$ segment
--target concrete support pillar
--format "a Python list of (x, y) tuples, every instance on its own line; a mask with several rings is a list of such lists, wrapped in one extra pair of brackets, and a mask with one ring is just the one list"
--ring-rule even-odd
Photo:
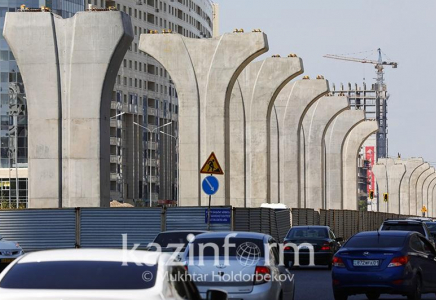
[(378, 131), (378, 126), (376, 121), (366, 121), (359, 124), (351, 130), (346, 139), (343, 148), (343, 176), (344, 180), (343, 199), (344, 199), (343, 208), (346, 209), (357, 210), (357, 204), (358, 200), (357, 193), (357, 160), (360, 149), (365, 140), (372, 134)]
[(429, 188), (429, 207), (431, 207), (427, 210), (432, 214), (430, 216), (434, 218), (436, 215), (436, 202), (435, 204), (436, 198), (436, 180), (434, 180), (430, 183)]
[(300, 172), (305, 175), (301, 178), (304, 188), (301, 195), (304, 208), (311, 208), (318, 209), (325, 208), (324, 187), (323, 175), (325, 170), (323, 164), (325, 153), (325, 147), (324, 138), (328, 127), (333, 120), (337, 116), (342, 112), (349, 109), (348, 97), (328, 96), (324, 96), (317, 101), (310, 107), (303, 120), (304, 142), (304, 152), (303, 156), (305, 159), (301, 167), (305, 169)]
[(287, 85), (279, 94), (275, 102), (275, 107), (277, 114), (279, 141), (279, 153), (277, 165), (278, 167), (279, 180), (278, 184), (272, 182), (271, 186), (278, 185), (280, 192), (278, 202), (283, 203), (290, 208), (301, 207), (300, 196), (300, 145), (301, 147), (300, 136), (303, 119), (310, 106), (329, 91), (328, 82), (321, 79), (313, 80), (303, 79)]
[(377, 163), (373, 165), (372, 170), (373, 173), (376, 179), (378, 189), (378, 193), (377, 197), (378, 199), (378, 203), (377, 207), (379, 212), (387, 212), (387, 204), (388, 203), (384, 202), (383, 195), (388, 192), (388, 179), (387, 168), (385, 159), (379, 159)]
[[(232, 177), (235, 173), (231, 170), (233, 165), (246, 165), (246, 185), (247, 189), (245, 197), (246, 199), (245, 203), (247, 207), (259, 207), (263, 203), (270, 202), (270, 156), (269, 154), (271, 109), (277, 96), (284, 86), (291, 80), (303, 72), (303, 64), (301, 58), (291, 57), (283, 58), (275, 57), (273, 58), (268, 58), (262, 61), (250, 63), (238, 77), (238, 84), (235, 85), (234, 89), (240, 88), (242, 92), (245, 126), (239, 126), (239, 133), (234, 132), (238, 129), (230, 128), (230, 170), (231, 174), (229, 187), (228, 189), (229, 197), (232, 201), (233, 186), (237, 187), (244, 186), (244, 182), (238, 182), (237, 179), (242, 177), (239, 175)], [(243, 157), (238, 149), (232, 150), (232, 141), (236, 138), (236, 143), (240, 145), (239, 139), (245, 135), (246, 137), (246, 151)], [(233, 111), (229, 110), (230, 120), (235, 119), (232, 117)], [(239, 112), (242, 109), (236, 109), (235, 112)], [(230, 102), (231, 108), (233, 99)], [(239, 101), (239, 96), (235, 100)]]
[(4, 35), (15, 57), (24, 81), (28, 101), (29, 141), (29, 207), (36, 208), (50, 207), (109, 206), (110, 142), (109, 125), (110, 103), (117, 72), (121, 62), (133, 38), (130, 17), (121, 12), (108, 11), (106, 12), (79, 12), (73, 18), (65, 19), (48, 12), (20, 12), (7, 14), (4, 27)]
[(386, 163), (388, 179), (388, 196), (387, 211), (385, 212), (399, 214), (400, 210), (400, 185), (406, 171), (405, 167), (403, 163), (399, 161), (395, 161), (394, 159), (385, 159)]
[(271, 189), (270, 196), (270, 203), (279, 203), (280, 195), (279, 181), (280, 179), (279, 166), (278, 164), (280, 159), (279, 146), (279, 121), (276, 107), (274, 105), (271, 111), (270, 126), (270, 148), (269, 150), (271, 162), (270, 165), (270, 185)]
[(266, 35), (258, 32), (252, 33), (239, 33), (227, 34), (209, 39), (199, 39), (187, 38), (177, 34), (142, 34), (138, 48), (152, 56), (162, 64), (169, 73), (175, 84), (178, 93), (179, 105), (180, 197), (180, 205), (207, 205), (207, 197), (203, 196), (200, 189), (201, 178), (199, 173), (201, 166), (213, 150), (224, 170), (224, 180), (220, 180), (220, 188), (213, 198), (213, 205), (219, 205), (230, 204), (230, 199), (227, 198), (230, 179), (229, 138), (229, 115), (230, 99), (234, 84), (243, 69), (254, 59), (268, 50), (268, 45)]
[(430, 186), (435, 180), (436, 182), (436, 173), (432, 173), (424, 182), (423, 187), (423, 205), (425, 205), (426, 206), (428, 211), (427, 214), (428, 215), (433, 212), (432, 211), (431, 194)]
[(410, 187), (410, 180), (412, 175), (418, 167), (425, 163), (422, 158), (411, 158), (403, 162), (406, 168), (406, 171), (401, 182), (400, 187), (400, 214), (411, 215)]
[(420, 166), (416, 168), (414, 172), (411, 175), (409, 183), (410, 185), (410, 189), (409, 187), (410, 192), (409, 196), (410, 202), (410, 215), (421, 215), (420, 211), (421, 207), (420, 206), (418, 210), (417, 201), (417, 191), (418, 181), (422, 174), (429, 169), (430, 169), (430, 165), (427, 163), (425, 163)]
[(429, 177), (435, 173), (435, 168), (431, 167), (429, 169), (422, 173), (417, 182), (417, 197), (416, 195), (417, 203), (417, 215), (422, 215), (421, 209), (425, 203), (424, 200), (424, 184), (425, 182), (428, 178)]
[(357, 125), (365, 120), (365, 115), (363, 110), (346, 110), (338, 115), (333, 121), (328, 128), (325, 137), (326, 152), (325, 167), (325, 187), (326, 209), (342, 209), (343, 199), (343, 195), (342, 191), (343, 187), (342, 159), (343, 145), (350, 131)]

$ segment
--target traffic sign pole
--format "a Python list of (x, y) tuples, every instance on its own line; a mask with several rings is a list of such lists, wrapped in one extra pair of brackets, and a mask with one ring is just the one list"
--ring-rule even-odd
[(210, 227), (211, 211), (211, 195), (209, 195), (209, 199), (208, 212), (208, 217), (207, 230), (210, 231)]

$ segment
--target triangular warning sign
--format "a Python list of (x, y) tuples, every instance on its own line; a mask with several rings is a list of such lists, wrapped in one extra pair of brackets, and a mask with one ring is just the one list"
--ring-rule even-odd
[(202, 168), (201, 167), (200, 173), (205, 174), (209, 174), (222, 175), (224, 174), (222, 168), (221, 168), (217, 159), (214, 153), (215, 152), (212, 152), (209, 157), (206, 161)]

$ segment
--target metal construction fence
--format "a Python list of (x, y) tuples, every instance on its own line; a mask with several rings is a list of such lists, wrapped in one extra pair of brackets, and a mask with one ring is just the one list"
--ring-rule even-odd
[[(139, 244), (139, 249), (143, 249), (148, 243), (152, 242), (155, 236), (162, 231), (171, 230), (207, 230), (207, 207), (166, 207), (162, 208), (88, 208), (52, 209), (0, 210), (0, 235), (9, 240), (18, 242), (26, 252), (49, 249), (84, 248), (123, 248), (123, 234), (127, 239), (127, 245), (129, 249)], [(388, 218), (403, 218), (408, 216), (385, 213), (341, 210), (285, 209), (257, 208), (235, 208), (227, 207), (212, 207), (211, 224), (210, 231), (245, 231), (265, 233), (274, 237), (277, 241), (282, 242), (291, 226), (306, 225), (323, 225), (330, 226), (338, 237), (348, 238), (358, 232), (378, 229), (384, 220)]]

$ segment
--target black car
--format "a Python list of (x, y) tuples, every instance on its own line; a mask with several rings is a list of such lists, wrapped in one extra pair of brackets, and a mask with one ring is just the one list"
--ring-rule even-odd
[(159, 250), (157, 246), (158, 244), (161, 248), (161, 252), (175, 252), (179, 246), (180, 248), (179, 252), (183, 253), (189, 241), (190, 236), (195, 236), (199, 234), (207, 232), (208, 231), (203, 231), (199, 230), (195, 231), (191, 230), (183, 230), (179, 231), (167, 231), (159, 233), (155, 238), (151, 245), (146, 248), (146, 250), (151, 251), (157, 251)]
[(429, 230), (425, 221), (414, 219), (408, 219), (404, 220), (385, 220), (381, 226), (379, 230), (384, 231), (388, 230), (407, 231), (415, 231), (420, 233), (424, 236), (431, 242), (434, 247), (435, 245), (434, 239), (433, 237)]
[[(311, 248), (313, 248), (314, 262), (315, 265), (327, 265), (330, 270), (332, 266), (332, 258), (341, 246), (340, 242), (342, 242), (344, 238), (337, 238), (329, 226), (295, 226), (290, 229), (284, 240), (284, 262), (285, 266), (290, 267), (300, 265), (306, 265), (310, 264), (310, 258)], [(298, 256), (294, 255), (296, 254), (295, 250), (298, 250)], [(297, 262), (297, 257), (298, 259), (298, 265)]]
[(425, 222), (434, 240), (435, 238), (436, 240), (436, 222), (431, 221), (427, 221)]

